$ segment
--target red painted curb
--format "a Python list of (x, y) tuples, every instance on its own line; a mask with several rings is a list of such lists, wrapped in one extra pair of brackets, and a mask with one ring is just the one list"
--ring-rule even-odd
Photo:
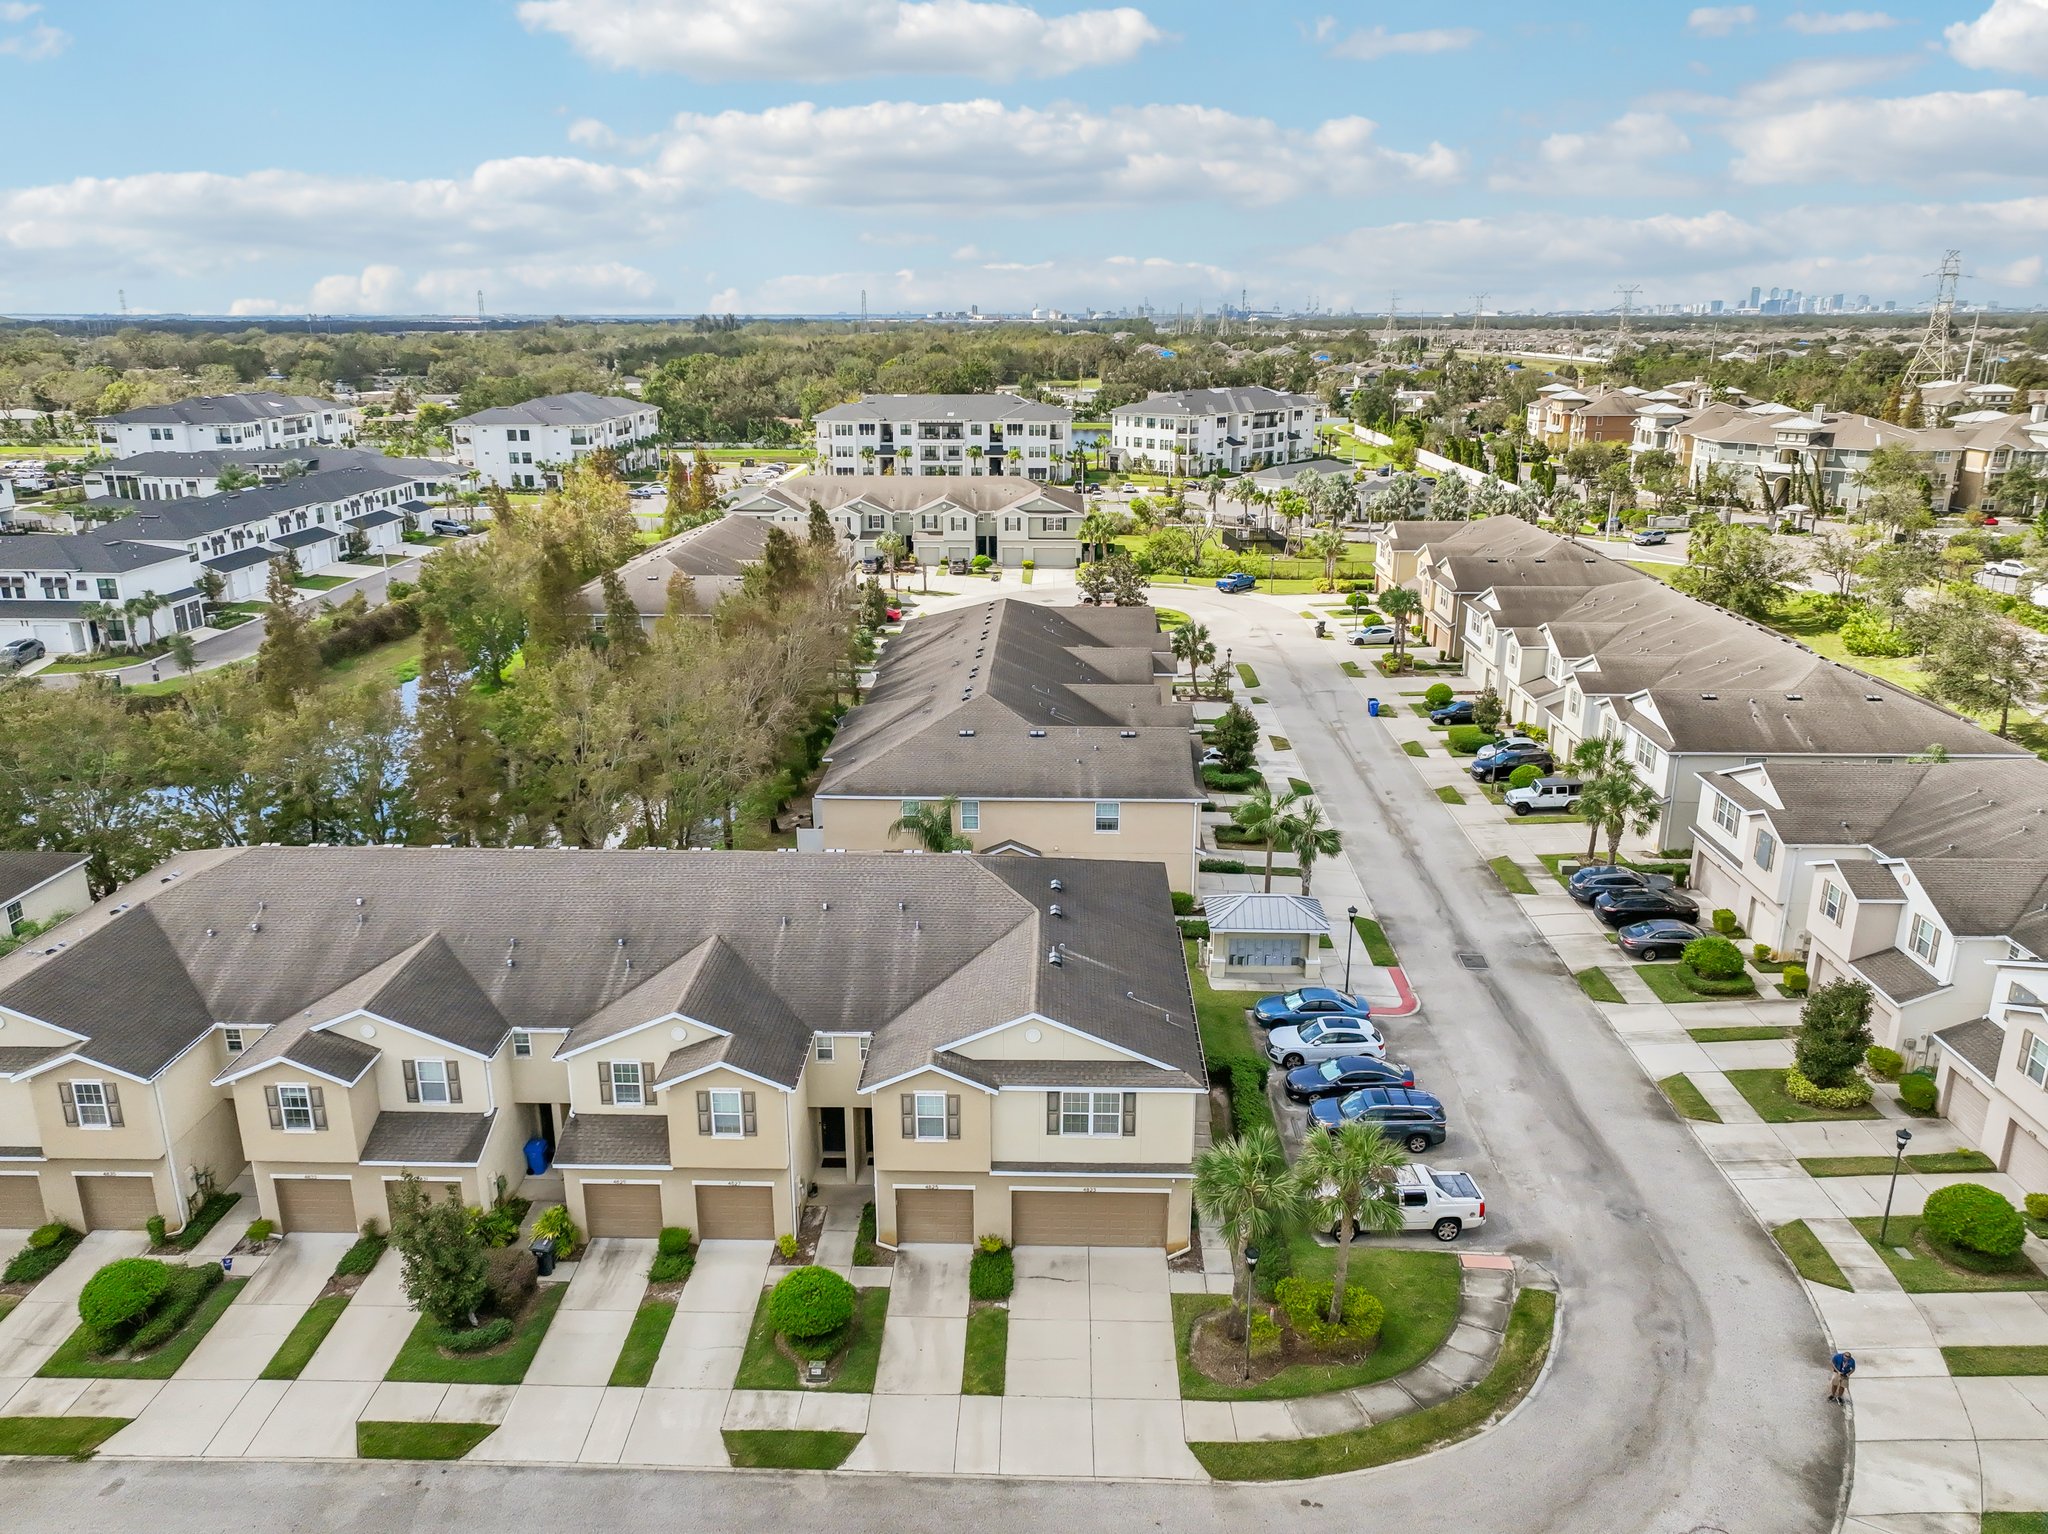
[(1375, 1011), (1374, 1017), (1406, 1017), (1419, 1011), (1419, 1001), (1409, 985), (1402, 967), (1394, 966), (1386, 969), (1402, 999), (1402, 1005), (1396, 1009)]

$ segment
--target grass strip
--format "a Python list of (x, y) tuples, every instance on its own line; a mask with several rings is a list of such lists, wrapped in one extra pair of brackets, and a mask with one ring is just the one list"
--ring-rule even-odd
[(1535, 895), (1536, 889), (1526, 874), (1510, 857), (1503, 855), (1489, 860), (1488, 865), (1509, 893), (1520, 895)]
[[(1884, 1176), (1892, 1171), (1894, 1157), (1866, 1156), (1800, 1157), (1800, 1165), (1812, 1176), (1818, 1178), (1846, 1176)], [(1936, 1174), (1996, 1171), (1996, 1163), (1976, 1150), (1905, 1156), (1904, 1166), (1914, 1172)]]
[(1426, 748), (1421, 742), (1411, 739), (1400, 742), (1403, 752), (1412, 758), (1424, 758), (1428, 755)]
[(24, 1416), (20, 1417), (0, 1417), (0, 1456), (42, 1456), (88, 1458), (98, 1446), (133, 1419), (113, 1417)]
[(968, 1318), (961, 1393), (967, 1396), (1002, 1396), (1005, 1392), (1009, 1313), (1007, 1309), (993, 1306), (971, 1312)]
[[(1886, 1221), (1881, 1217), (1853, 1217), (1851, 1222), (1878, 1253), (1907, 1293), (1961, 1293), (2048, 1290), (2048, 1280), (2022, 1252), (2009, 1259), (1997, 1259), (1950, 1249), (1937, 1249), (1926, 1236), (1919, 1216), (1894, 1214)], [(1878, 1243), (1883, 1228), (1884, 1244)]]
[(1276, 734), (1269, 734), (1269, 740), (1273, 750), (1277, 752), (1292, 750), (1291, 741), (1288, 737)]
[(1757, 1025), (1751, 1026), (1705, 1027), (1685, 1030), (1694, 1043), (1713, 1043), (1778, 1040), (1790, 1037), (1795, 1030), (1788, 1027)]
[(611, 1386), (637, 1388), (647, 1386), (676, 1311), (676, 1302), (667, 1300), (645, 1301), (639, 1308), (623, 1344), (609, 1380)]
[(734, 1467), (803, 1470), (830, 1470), (838, 1468), (865, 1436), (859, 1433), (807, 1430), (722, 1430), (730, 1462)]
[(1781, 1123), (1878, 1119), (1882, 1115), (1874, 1105), (1842, 1111), (1812, 1107), (1790, 1098), (1784, 1087), (1785, 1069), (1780, 1067), (1726, 1071), (1726, 1077), (1766, 1122)]
[(1846, 1291), (1852, 1290), (1852, 1286), (1835, 1260), (1803, 1220), (1796, 1220), (1774, 1228), (1772, 1238), (1789, 1259), (1800, 1276), (1808, 1281)]
[(296, 1380), (349, 1304), (351, 1295), (337, 1294), (317, 1299), (305, 1312), (278, 1348), (258, 1378), (265, 1380)]
[(1348, 658), (1341, 662), (1341, 666), (1346, 675), (1358, 679), (1365, 679), (1365, 673), (1358, 663)]
[(1943, 1357), (1951, 1375), (1961, 1377), (1996, 1376), (2048, 1376), (2048, 1345), (2008, 1345), (2003, 1346), (1959, 1346), (1941, 1348)]
[(1248, 663), (1236, 663), (1235, 668), (1243, 685), (1249, 689), (1257, 689), (1260, 685), (1256, 672)]
[(1622, 994), (1612, 978), (1601, 968), (1596, 966), (1577, 972), (1574, 976), (1583, 992), (1593, 1001), (1618, 1005), (1624, 1001)]
[(490, 1385), (517, 1385), (523, 1379), (567, 1291), (567, 1284), (553, 1284), (543, 1288), (510, 1342), (499, 1352), (443, 1357), (434, 1340), (435, 1324), (424, 1315), (406, 1340), (385, 1378), (390, 1381)]
[(1997, 1511), (1982, 1513), (1979, 1534), (2048, 1534), (2048, 1511)]
[(498, 1429), (495, 1424), (448, 1422), (397, 1422), (360, 1420), (356, 1423), (357, 1457), (363, 1459), (418, 1460), (459, 1460)]
[(88, 1330), (82, 1326), (72, 1333), (37, 1374), (42, 1377), (166, 1380), (173, 1376), (217, 1322), (248, 1279), (226, 1279), (214, 1287), (183, 1327), (160, 1347), (145, 1356), (132, 1359), (96, 1359), (90, 1352)]
[(1636, 965), (1634, 972), (1648, 985), (1659, 1000), (1668, 1004), (1698, 1003), (1721, 999), (1707, 996), (1686, 985), (1679, 974), (1679, 963), (1645, 963)]
[(1440, 800), (1444, 803), (1450, 805), (1463, 805), (1466, 801), (1464, 796), (1456, 786), (1444, 785), (1438, 787), (1435, 791)]
[[(860, 1290), (850, 1337), (835, 1379), (823, 1389), (838, 1393), (872, 1393), (878, 1365), (890, 1292), (885, 1286)], [(741, 1389), (800, 1390), (797, 1364), (777, 1347), (770, 1311), (770, 1292), (764, 1292), (749, 1331), (734, 1386)]]
[(1354, 926), (1365, 948), (1369, 961), (1377, 967), (1395, 967), (1400, 963), (1396, 953), (1378, 921), (1365, 917), (1354, 918)]
[(1554, 1330), (1556, 1297), (1548, 1291), (1526, 1288), (1517, 1298), (1494, 1369), (1472, 1389), (1435, 1406), (1362, 1429), (1306, 1440), (1235, 1443), (1197, 1442), (1189, 1446), (1200, 1462), (1217, 1479), (1243, 1481), (1298, 1479), (1354, 1471), (1413, 1457), (1472, 1435), (1519, 1400), (1533, 1386), (1548, 1352)]
[(1682, 1072), (1659, 1081), (1658, 1086), (1681, 1116), (1701, 1122), (1722, 1123), (1719, 1113), (1703, 1096), (1696, 1085)]
[(197, 1214), (178, 1232), (167, 1240), (165, 1250), (189, 1251), (199, 1243), (240, 1200), (241, 1194), (234, 1192), (217, 1192), (206, 1200)]

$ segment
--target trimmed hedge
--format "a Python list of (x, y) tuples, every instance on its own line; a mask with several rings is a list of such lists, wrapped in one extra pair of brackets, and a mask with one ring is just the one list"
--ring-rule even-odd
[(852, 1320), (858, 1296), (849, 1280), (823, 1267), (812, 1266), (795, 1269), (776, 1284), (770, 1298), (770, 1317), (777, 1331), (793, 1339), (807, 1341), (827, 1337), (844, 1329)]
[(173, 1269), (171, 1280), (159, 1302), (129, 1339), (129, 1348), (136, 1353), (148, 1353), (166, 1344), (185, 1327), (209, 1296), (224, 1280), (223, 1270), (215, 1262)]
[(1906, 1108), (1918, 1113), (1930, 1113), (1935, 1110), (1938, 1099), (1938, 1089), (1933, 1078), (1923, 1073), (1913, 1073), (1901, 1077), (1899, 1083), (1899, 1094), (1901, 1102)]
[(1236, 1134), (1241, 1136), (1255, 1126), (1277, 1130), (1265, 1089), (1270, 1067), (1266, 1061), (1253, 1057), (1231, 1059), (1228, 1063), (1233, 1124)]
[(1007, 1246), (991, 1252), (977, 1246), (970, 1260), (969, 1289), (970, 1299), (978, 1301), (998, 1301), (1010, 1299), (1014, 1287), (1014, 1261), (1012, 1251)]
[(1199, 864), (1199, 871), (1207, 873), (1232, 874), (1244, 874), (1248, 870), (1243, 860), (1219, 858), (1203, 858)]
[(1739, 950), (1726, 937), (1704, 936), (1687, 943), (1682, 955), (1682, 962), (1703, 979), (1717, 981), (1731, 980), (1745, 975), (1745, 965)]
[(2038, 1192), (2030, 1192), (2025, 1195), (2025, 1210), (2028, 1217), (2036, 1221), (2048, 1223), (2048, 1193)]
[(39, 1228), (31, 1234), (27, 1245), (8, 1262), (0, 1281), (11, 1284), (32, 1284), (47, 1276), (65, 1261), (83, 1238), (81, 1233), (59, 1223), (53, 1223)]
[(1177, 919), (1183, 939), (1206, 939), (1211, 935), (1209, 923), (1205, 918), (1188, 917)]
[(1718, 979), (1701, 975), (1682, 959), (1675, 968), (1682, 984), (1697, 994), (1709, 996), (1745, 996), (1755, 994), (1755, 984), (1744, 972), (1731, 979)]
[(1227, 772), (1217, 765), (1212, 764), (1203, 768), (1203, 782), (1208, 789), (1223, 792), (1246, 792), (1263, 782), (1263, 775), (1256, 768), (1240, 773)]
[(2011, 1258), (2020, 1252), (2027, 1232), (2019, 1211), (2003, 1196), (1982, 1184), (1960, 1183), (1939, 1189), (1927, 1196), (1922, 1213), (1923, 1226), (1936, 1242), (1994, 1258)]
[(1333, 1325), (1327, 1318), (1333, 1292), (1333, 1283), (1292, 1276), (1282, 1279), (1274, 1288), (1274, 1296), (1294, 1331), (1313, 1347), (1328, 1349), (1358, 1348), (1378, 1338), (1386, 1315), (1383, 1303), (1360, 1286), (1347, 1286), (1340, 1320)]
[(172, 1271), (167, 1263), (144, 1258), (130, 1258), (109, 1263), (84, 1284), (78, 1300), (78, 1312), (83, 1323), (104, 1340), (117, 1341), (142, 1322), (170, 1286)]
[(1194, 915), (1197, 903), (1195, 895), (1189, 891), (1173, 890), (1169, 892), (1173, 913), (1178, 917)]
[(658, 1231), (657, 1250), (660, 1256), (678, 1256), (686, 1253), (692, 1248), (693, 1234), (688, 1228), (666, 1227)]
[(1897, 1051), (1881, 1046), (1874, 1045), (1866, 1050), (1865, 1063), (1871, 1073), (1886, 1082), (1894, 1082), (1898, 1080), (1904, 1068), (1903, 1056)]
[(1509, 775), (1507, 782), (1509, 789), (1519, 789), (1535, 784), (1544, 774), (1544, 770), (1533, 764), (1526, 764), (1514, 768)]
[(1787, 1068), (1784, 1080), (1785, 1093), (1795, 1101), (1810, 1107), (1839, 1111), (1860, 1108), (1868, 1105), (1873, 1095), (1872, 1087), (1866, 1079), (1854, 1078), (1850, 1084), (1836, 1088), (1823, 1088), (1815, 1085), (1796, 1066)]
[(1476, 725), (1453, 725), (1448, 727), (1445, 738), (1448, 749), (1454, 755), (1474, 755), (1484, 746), (1500, 738), (1496, 733), (1483, 729)]
[(1784, 991), (1795, 994), (1803, 994), (1808, 990), (1810, 983), (1809, 973), (1805, 966), (1796, 964), (1788, 964), (1781, 973), (1779, 983)]

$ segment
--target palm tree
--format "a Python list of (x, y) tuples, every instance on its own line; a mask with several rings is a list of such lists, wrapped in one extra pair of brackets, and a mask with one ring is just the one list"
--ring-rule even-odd
[(260, 483), (259, 476), (243, 465), (230, 463), (221, 466), (215, 475), (217, 492), (226, 493), (253, 487)]
[(1213, 659), (1216, 651), (1205, 624), (1190, 622), (1175, 630), (1171, 637), (1170, 648), (1176, 659), (1186, 662), (1190, 668), (1191, 690), (1197, 688), (1199, 667)]
[(859, 455), (865, 471), (869, 473), (874, 473), (874, 465), (877, 455), (877, 449), (871, 445), (861, 447)]
[(1393, 626), (1393, 655), (1397, 663), (1404, 655), (1410, 618), (1421, 611), (1421, 597), (1410, 588), (1396, 585), (1389, 587), (1378, 595), (1380, 610)]
[(1264, 886), (1266, 893), (1271, 891), (1273, 857), (1280, 825), (1299, 795), (1297, 791), (1291, 789), (1280, 795), (1275, 795), (1269, 783), (1261, 782), (1253, 787), (1245, 799), (1231, 810), (1231, 817), (1234, 824), (1247, 833), (1264, 839), (1266, 843)]
[(1313, 799), (1296, 793), (1289, 797), (1299, 801), (1299, 807), (1280, 818), (1272, 838), (1296, 855), (1302, 881), (1302, 894), (1309, 894), (1313, 864), (1318, 856), (1335, 856), (1341, 849), (1341, 834), (1327, 823), (1320, 808)]
[(138, 621), (146, 626), (148, 636), (138, 643), (154, 643), (154, 614), (169, 605), (167, 599), (153, 591), (146, 591), (138, 596), (124, 601), (121, 605), (122, 612), (127, 616), (129, 631), (132, 639), (136, 634), (136, 626)]
[(1122, 518), (1117, 514), (1103, 510), (1099, 507), (1084, 517), (1079, 526), (1078, 537), (1083, 546), (1092, 548), (1094, 559), (1099, 560), (1106, 558), (1109, 543), (1122, 529)]
[(978, 466), (984, 455), (984, 450), (980, 444), (970, 444), (966, 450), (966, 456), (972, 466)]
[(1625, 831), (1644, 836), (1653, 829), (1663, 813), (1664, 803), (1659, 791), (1629, 773), (1613, 773), (1606, 778), (1586, 784), (1579, 795), (1580, 812), (1592, 825), (1596, 833), (1604, 833), (1608, 842), (1608, 862), (1610, 867), (1618, 861), (1618, 845)]
[(1309, 556), (1323, 559), (1326, 582), (1334, 583), (1336, 576), (1336, 567), (1346, 548), (1346, 541), (1341, 530), (1335, 526), (1319, 530), (1306, 541), (1305, 551)]
[(900, 533), (886, 532), (877, 537), (875, 544), (878, 555), (887, 563), (892, 591), (897, 589), (897, 572), (898, 564), (908, 551), (907, 541)]
[(1309, 1135), (1294, 1169), (1306, 1199), (1313, 1205), (1318, 1221), (1327, 1220), (1336, 1228), (1338, 1238), (1329, 1319), (1333, 1325), (1341, 1320), (1353, 1237), (1359, 1231), (1386, 1235), (1402, 1228), (1403, 1215), (1391, 1196), (1394, 1173), (1407, 1163), (1405, 1153), (1372, 1122), (1356, 1118), (1342, 1123), (1335, 1131), (1320, 1128)]
[(1233, 1139), (1225, 1140), (1198, 1154), (1193, 1164), (1193, 1196), (1203, 1218), (1224, 1235), (1232, 1251), (1234, 1285), (1243, 1285), (1243, 1328), (1246, 1348), (1243, 1376), (1250, 1373), (1250, 1319), (1253, 1294), (1247, 1251), (1258, 1242), (1282, 1238), (1300, 1223), (1306, 1204), (1300, 1185), (1288, 1168), (1274, 1130), (1260, 1125)]
[[(1572, 767), (1585, 784), (1582, 794), (1614, 776), (1635, 780), (1628, 759), (1628, 748), (1623, 740), (1613, 737), (1595, 737), (1581, 741), (1571, 752)], [(1588, 815), (1589, 837), (1586, 861), (1591, 862), (1596, 855), (1601, 825)]]
[(932, 853), (973, 851), (971, 840), (954, 830), (954, 816), (958, 801), (958, 795), (949, 795), (933, 803), (912, 802), (904, 811), (895, 829), (907, 834), (920, 845), (920, 850)]
[(79, 610), (80, 617), (98, 628), (99, 643), (96, 648), (109, 648), (109, 637), (112, 626), (120, 622), (122, 616), (120, 607), (112, 603), (95, 601), (82, 604)]
[(1372, 503), (1376, 514), (1389, 520), (1417, 519), (1423, 516), (1429, 504), (1428, 491), (1419, 478), (1413, 475), (1403, 475), (1396, 478)]

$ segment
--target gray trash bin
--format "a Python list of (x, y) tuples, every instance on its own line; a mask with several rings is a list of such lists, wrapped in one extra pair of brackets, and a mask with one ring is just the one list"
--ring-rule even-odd
[(555, 1242), (552, 1237), (543, 1237), (532, 1243), (530, 1249), (536, 1260), (538, 1277), (543, 1278), (549, 1277), (554, 1273), (556, 1265), (556, 1255)]

